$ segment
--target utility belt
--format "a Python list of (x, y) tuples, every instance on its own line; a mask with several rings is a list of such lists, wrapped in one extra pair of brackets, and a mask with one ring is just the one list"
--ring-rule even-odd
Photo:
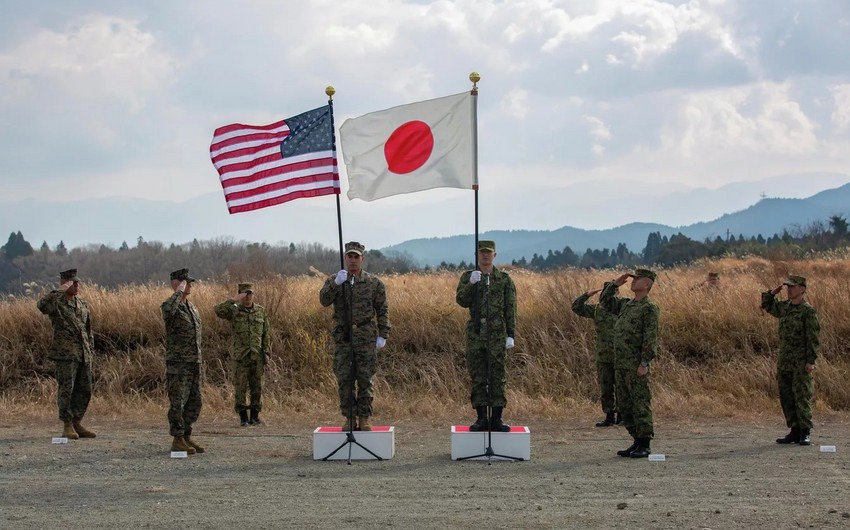
[[(476, 333), (480, 333), (480, 330), (488, 325), (488, 318), (474, 318), (469, 320)], [(491, 330), (495, 328), (499, 328), (502, 323), (502, 318), (499, 316), (494, 316), (489, 319), (489, 325)]]
[(342, 338), (343, 342), (351, 342), (351, 337), (348, 331), (357, 331), (355, 330), (366, 328), (374, 325), (374, 318), (370, 318), (359, 322), (352, 323), (350, 330), (347, 326), (343, 325), (341, 326)]
[(356, 329), (365, 327), (374, 323), (374, 319), (370, 318), (360, 322), (354, 323), (353, 323), (351, 327), (356, 330)]

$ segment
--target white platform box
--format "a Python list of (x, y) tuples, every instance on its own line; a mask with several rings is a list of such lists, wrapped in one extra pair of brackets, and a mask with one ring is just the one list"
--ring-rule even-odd
[[(394, 441), (394, 426), (373, 426), (372, 431), (353, 431), (354, 439), (360, 444), (382, 459), (391, 459), (394, 455), (395, 450)], [(347, 431), (343, 431), (339, 426), (317, 427), (313, 434), (313, 460), (322, 460), (346, 441)], [(328, 460), (349, 460), (349, 445), (351, 449), (351, 460), (375, 460), (375, 457), (356, 444), (349, 444), (332, 455)]]
[[(492, 449), (495, 454), (530, 460), (530, 429), (526, 426), (512, 426), (510, 432), (492, 432)], [(470, 432), (469, 427), (454, 425), (451, 429), (451, 459), (455, 460), (485, 453), (488, 443), (489, 432)], [(487, 456), (480, 456), (469, 460), (487, 460)], [(510, 459), (493, 456), (491, 460), (508, 460)]]

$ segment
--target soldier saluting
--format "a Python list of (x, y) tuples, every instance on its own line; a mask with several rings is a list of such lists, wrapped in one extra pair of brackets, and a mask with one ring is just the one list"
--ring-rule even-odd
[(61, 284), (59, 290), (53, 290), (41, 298), (37, 304), (38, 310), (49, 317), (54, 331), (53, 340), (47, 357), (55, 364), (55, 375), (58, 385), (57, 400), (59, 419), (64, 423), (63, 436), (70, 439), (87, 438), (96, 438), (95, 434), (81, 425), (81, 421), (87, 409), (92, 394), (92, 370), (93, 338), (89, 308), (87, 303), (78, 296), (80, 282), (77, 276), (77, 269), (70, 269), (60, 273)]

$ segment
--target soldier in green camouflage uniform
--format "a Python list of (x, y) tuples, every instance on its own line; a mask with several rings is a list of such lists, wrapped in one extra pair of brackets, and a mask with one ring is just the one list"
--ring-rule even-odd
[[(479, 240), (477, 251), (479, 270), (463, 272), (456, 290), (456, 301), (460, 306), (471, 310), (466, 332), (466, 354), (471, 383), (471, 403), (477, 414), (477, 419), (470, 427), (470, 431), (493, 431), (510, 432), (510, 426), (503, 423), (502, 415), (506, 402), (506, 350), (514, 347), (516, 323), (516, 287), (507, 272), (497, 269), (493, 264), (496, 253), (496, 243), (490, 240)], [(486, 416), (490, 407), (491, 418)]]
[[(266, 358), (270, 351), (270, 339), (269, 320), (264, 308), (253, 302), (253, 285), (249, 283), (239, 283), (236, 297), (218, 304), (215, 308), (216, 316), (231, 322), (233, 333), (233, 371), (235, 402), (234, 409), (240, 415), (240, 426), (260, 424), (259, 413), (262, 409), (262, 379)], [(250, 419), (248, 415), (248, 407), (245, 403), (246, 393), (250, 390)]]
[[(644, 458), (651, 454), (650, 441), (654, 436), (649, 375), (649, 365), (656, 354), (659, 323), (659, 308), (649, 299), (648, 294), (657, 276), (654, 272), (646, 269), (638, 269), (632, 274), (623, 274), (602, 290), (600, 302), (607, 310), (617, 316), (614, 327), (616, 379), (618, 404), (623, 423), (635, 441), (628, 449), (618, 451), (618, 455), (625, 457)], [(619, 286), (623, 285), (632, 276), (631, 288), (635, 298), (621, 298), (616, 296)]]
[(87, 409), (92, 394), (92, 368), (93, 338), (89, 308), (86, 302), (77, 296), (79, 289), (79, 282), (76, 269), (70, 269), (60, 273), (61, 286), (42, 297), (37, 304), (39, 310), (50, 318), (54, 333), (48, 357), (54, 363), (56, 380), (58, 385), (57, 400), (59, 419), (64, 423), (63, 436), (70, 439), (93, 438), (97, 435), (81, 425), (81, 421)]
[(327, 279), (318, 296), (323, 307), (333, 306), (334, 327), (332, 333), (335, 345), (333, 367), (338, 383), (340, 411), (347, 418), (343, 430), (372, 430), (370, 418), (373, 414), (373, 393), (372, 380), (377, 366), (377, 351), (385, 346), (391, 327), (385, 286), (379, 278), (363, 270), (365, 246), (357, 242), (347, 242), (345, 246), (345, 269), (340, 270), (335, 276)]
[(572, 311), (581, 317), (593, 319), (596, 331), (596, 358), (598, 381), (601, 393), (601, 403), (603, 411), (606, 415), (604, 420), (596, 423), (596, 427), (606, 427), (618, 423), (615, 384), (614, 326), (616, 317), (599, 304), (587, 304), (588, 300), (608, 286), (611, 282), (606, 282), (602, 288), (589, 291), (578, 297), (572, 304)]
[[(779, 438), (775, 442), (782, 444), (798, 443), (804, 445), (811, 445), (813, 386), (812, 372), (818, 355), (820, 327), (816, 309), (803, 300), (806, 289), (806, 278), (799, 276), (792, 276), (779, 287), (761, 294), (761, 308), (773, 316), (779, 318), (780, 347), (777, 360), (777, 381), (779, 389), (780, 401), (787, 425), (791, 430), (785, 437)], [(782, 290), (783, 284), (787, 289), (787, 301), (777, 301), (776, 296)]]
[(188, 299), (195, 279), (189, 276), (189, 270), (184, 268), (171, 273), (170, 278), (174, 294), (161, 304), (161, 312), (165, 323), (166, 337), (166, 349), (165, 354), (167, 391), (170, 403), (168, 414), (170, 433), (173, 437), (171, 451), (186, 451), (190, 454), (203, 453), (204, 449), (191, 438), (192, 426), (199, 416), (202, 405), (202, 372), (201, 338), (202, 326), (200, 315), (197, 309)]

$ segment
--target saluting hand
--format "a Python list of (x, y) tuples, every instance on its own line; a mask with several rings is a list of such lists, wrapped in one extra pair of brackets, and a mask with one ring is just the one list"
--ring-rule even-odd
[(598, 288), (585, 292), (586, 296), (591, 297), (599, 293), (603, 290), (602, 288)]
[(783, 285), (781, 285), (771, 290), (771, 292), (774, 296), (775, 295), (779, 294), (782, 290), (783, 289)]
[(185, 291), (187, 286), (187, 282), (186, 280), (182, 280), (177, 287), (177, 291), (182, 292), (180, 293), (185, 293)]
[(238, 293), (234, 299), (237, 303), (241, 302), (246, 298), (247, 294), (246, 292), (241, 292), (243, 293)]
[(623, 285), (631, 276), (631, 274), (627, 273), (625, 273), (615, 279), (613, 283), (618, 287)]
[(73, 285), (73, 281), (68, 281), (62, 284), (61, 283), (60, 290), (63, 292), (67, 292)]

